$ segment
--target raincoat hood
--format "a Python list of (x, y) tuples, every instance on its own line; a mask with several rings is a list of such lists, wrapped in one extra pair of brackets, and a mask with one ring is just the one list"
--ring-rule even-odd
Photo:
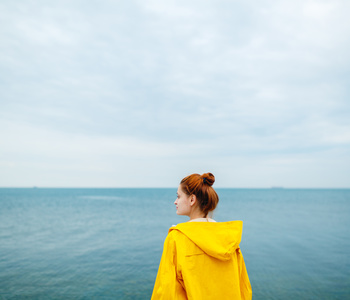
[(223, 261), (227, 261), (232, 257), (232, 253), (238, 248), (241, 240), (243, 224), (243, 221), (230, 221), (228, 222), (193, 222), (181, 223), (176, 226), (169, 229), (169, 232), (176, 230), (182, 233), (187, 237), (203, 251), (208, 255)]

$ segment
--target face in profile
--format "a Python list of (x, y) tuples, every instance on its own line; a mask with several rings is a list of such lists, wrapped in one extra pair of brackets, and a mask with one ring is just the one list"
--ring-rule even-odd
[(183, 192), (183, 191), (180, 185), (177, 191), (177, 198), (174, 203), (176, 206), (176, 213), (179, 215), (184, 215), (189, 216), (191, 211), (191, 196), (190, 196)]

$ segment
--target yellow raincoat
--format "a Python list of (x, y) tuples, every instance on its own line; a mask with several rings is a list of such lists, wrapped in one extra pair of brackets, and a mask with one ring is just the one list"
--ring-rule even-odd
[(210, 299), (217, 300), (252, 299), (252, 292), (250, 283), (243, 258), (239, 246), (241, 240), (243, 221), (231, 221), (229, 222), (193, 222), (181, 223), (176, 226), (169, 229), (168, 235), (164, 243), (164, 248), (151, 300), (156, 300), (160, 299), (164, 300), (183, 299), (203, 300)]

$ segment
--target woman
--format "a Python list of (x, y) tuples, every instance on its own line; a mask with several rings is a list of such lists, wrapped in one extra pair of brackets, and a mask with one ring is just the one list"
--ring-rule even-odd
[(177, 198), (174, 202), (178, 215), (186, 215), (191, 219), (187, 222), (178, 224), (170, 229), (164, 244), (164, 248), (151, 300), (162, 299), (166, 300), (179, 299), (189, 299), (200, 300), (213, 299), (217, 300), (234, 299), (252, 299), (252, 291), (245, 265), (239, 246), (242, 232), (242, 221), (216, 222), (210, 217), (219, 200), (218, 195), (212, 187), (215, 180), (214, 174), (207, 173), (202, 175), (194, 174), (186, 177), (181, 181), (177, 193)]

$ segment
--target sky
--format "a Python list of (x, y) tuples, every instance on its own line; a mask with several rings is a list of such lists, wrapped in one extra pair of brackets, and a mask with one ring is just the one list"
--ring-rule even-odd
[(212, 172), (216, 179), (214, 187), (255, 188), (285, 187), (290, 188), (350, 188), (350, 2), (346, 0), (313, 1), (307, 0), (205, 1), (114, 1), (103, 0), (97, 1), (22, 1), (0, 1), (0, 187), (176, 187), (184, 176), (194, 173)]

